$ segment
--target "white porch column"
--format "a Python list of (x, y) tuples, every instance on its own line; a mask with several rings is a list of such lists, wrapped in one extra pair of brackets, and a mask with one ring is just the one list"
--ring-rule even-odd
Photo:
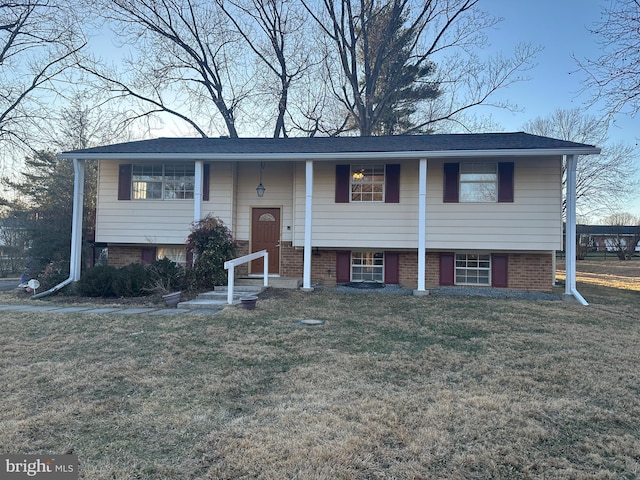
[(202, 210), (203, 188), (203, 178), (204, 164), (202, 160), (195, 160), (194, 193), (194, 223), (202, 219)]
[(419, 177), (418, 216), (419, 214), (418, 223), (418, 287), (414, 294), (421, 295), (428, 293), (425, 288), (426, 258), (426, 192), (427, 170), (427, 158), (422, 158), (419, 162)]
[(305, 179), (305, 224), (304, 231), (303, 284), (302, 291), (312, 291), (311, 282), (311, 269), (312, 247), (312, 216), (313, 194), (313, 160), (306, 160)]
[(74, 159), (74, 187), (73, 202), (72, 225), (70, 261), (70, 280), (79, 282), (81, 274), (82, 240), (83, 216), (84, 192), (85, 166), (85, 160)]
[(566, 269), (565, 294), (573, 296), (583, 305), (589, 305), (576, 289), (576, 178), (577, 156), (568, 154), (565, 158), (566, 162), (566, 213), (565, 236), (565, 253)]

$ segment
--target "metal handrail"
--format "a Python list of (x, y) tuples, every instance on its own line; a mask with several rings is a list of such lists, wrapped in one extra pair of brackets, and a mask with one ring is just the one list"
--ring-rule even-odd
[(257, 252), (224, 262), (224, 269), (228, 271), (228, 287), (227, 300), (228, 304), (233, 304), (233, 299), (234, 279), (235, 273), (235, 267), (259, 258), (264, 257), (263, 275), (264, 279), (263, 283), (264, 287), (268, 287), (268, 254), (267, 250), (262, 250)]

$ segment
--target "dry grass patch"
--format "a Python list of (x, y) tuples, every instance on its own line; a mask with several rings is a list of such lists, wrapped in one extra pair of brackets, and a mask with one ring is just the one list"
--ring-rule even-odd
[[(622, 261), (615, 259), (587, 260), (581, 260), (577, 262), (576, 281), (580, 283), (640, 292), (640, 258), (634, 257), (630, 260)], [(564, 279), (566, 275), (564, 261), (558, 261), (558, 278)]]
[[(5, 453), (61, 453), (72, 447), (80, 458), (82, 478), (208, 479), (231, 478), (365, 479), (476, 478), (636, 478), (640, 473), (640, 379), (637, 363), (640, 305), (613, 288), (588, 308), (564, 302), (444, 297), (397, 297), (371, 293), (348, 295), (329, 292), (273, 292), (261, 299), (253, 312), (231, 307), (214, 316), (109, 316), (0, 313), (4, 336), (0, 341), (1, 376), (4, 387), (0, 424), (0, 449)], [(319, 327), (295, 326), (301, 318), (320, 318), (327, 322)]]

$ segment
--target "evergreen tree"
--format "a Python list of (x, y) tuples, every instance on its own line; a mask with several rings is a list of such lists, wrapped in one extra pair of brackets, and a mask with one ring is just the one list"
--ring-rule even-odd
[[(2, 178), (3, 185), (13, 191), (14, 199), (1, 198), (0, 203), (8, 207), (9, 216), (22, 219), (22, 229), (27, 239), (28, 249), (28, 274), (33, 277), (37, 276), (48, 263), (55, 262), (65, 265), (69, 263), (73, 201), (74, 179), (73, 164), (66, 160), (57, 159), (53, 153), (48, 151), (39, 151), (26, 158), (24, 167), (18, 179)], [(89, 164), (86, 169), (87, 197), (94, 198), (96, 176), (97, 170), (95, 164)], [(90, 228), (93, 224), (93, 204), (89, 201), (84, 216), (84, 225)]]

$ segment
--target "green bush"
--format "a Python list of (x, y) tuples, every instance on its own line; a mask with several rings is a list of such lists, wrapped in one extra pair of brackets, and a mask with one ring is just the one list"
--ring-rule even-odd
[(116, 297), (138, 297), (148, 294), (150, 290), (151, 280), (151, 276), (149, 270), (145, 265), (134, 263), (117, 270), (112, 282), (111, 286), (113, 293)]
[(185, 272), (183, 267), (165, 257), (152, 263), (149, 267), (150, 283), (151, 290), (160, 293), (167, 293), (184, 289)]
[(224, 262), (236, 257), (236, 246), (230, 231), (219, 218), (210, 215), (193, 224), (191, 232), (187, 240), (187, 250), (193, 253), (195, 259), (191, 276), (192, 285), (196, 288), (213, 288), (217, 285), (226, 285), (227, 276), (224, 266)]
[(83, 274), (77, 286), (78, 292), (80, 295), (92, 297), (112, 297), (116, 295), (113, 293), (112, 284), (113, 280), (117, 273), (117, 268), (110, 266), (97, 266), (86, 270)]

